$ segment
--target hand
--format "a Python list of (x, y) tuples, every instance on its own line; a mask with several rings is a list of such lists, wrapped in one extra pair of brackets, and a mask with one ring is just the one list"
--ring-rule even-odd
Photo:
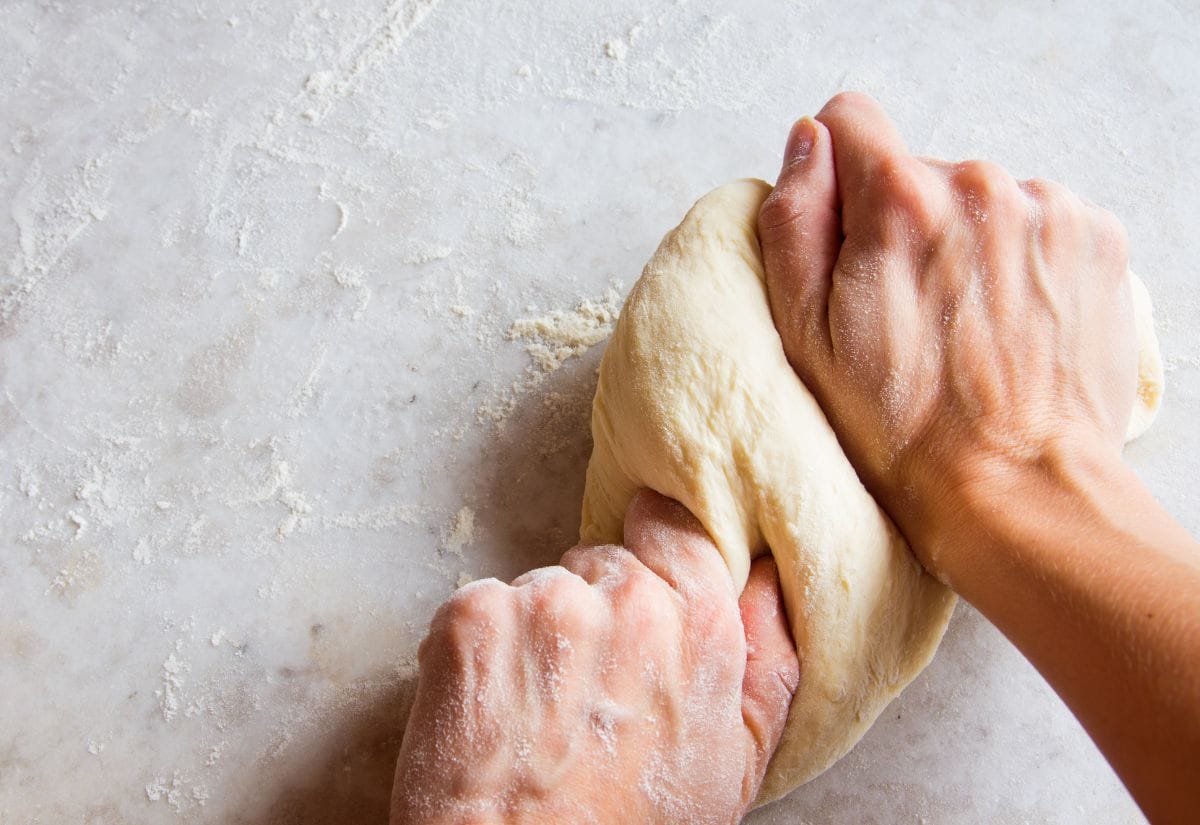
[(943, 576), (943, 561), (932, 556), (938, 534), (956, 521), (968, 496), (986, 498), (1081, 451), (1119, 459), (1119, 450), (1134, 398), (1137, 361), (1124, 229), (1111, 214), (1083, 202), (1060, 185), (1042, 181), (1018, 182), (994, 164), (978, 161), (950, 164), (912, 157), (879, 105), (864, 95), (840, 94), (817, 117), (794, 125), (777, 187), (761, 209), (759, 225), (772, 310), (789, 360), (820, 403), (859, 474), (900, 527), (927, 568)]
[(535, 570), (506, 585), (490, 578), (461, 588), (437, 612), (419, 652), (420, 679), (398, 760), (391, 823), (537, 822), (652, 823), (661, 822), (736, 823), (755, 796), (784, 725), (799, 678), (799, 666), (783, 612), (774, 562), (768, 557), (755, 562), (740, 602), (721, 556), (698, 522), (679, 504), (646, 491), (631, 502), (625, 521), (625, 547), (575, 547), (564, 555), (560, 566)]

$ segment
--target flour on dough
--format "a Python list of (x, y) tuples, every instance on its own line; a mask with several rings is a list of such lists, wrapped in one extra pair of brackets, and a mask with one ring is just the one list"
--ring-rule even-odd
[[(816, 402), (789, 366), (771, 317), (756, 229), (757, 213), (771, 186), (747, 179), (721, 187), (701, 199), (676, 229), (666, 236), (627, 299), (602, 363), (592, 417), (594, 449), (587, 473), (580, 539), (592, 542), (621, 542), (625, 506), (645, 486), (680, 501), (700, 519), (718, 546), (739, 589), (744, 586), (752, 557), (772, 550), (803, 672), (782, 739), (757, 802), (772, 801), (824, 771), (858, 741), (882, 710), (929, 662), (948, 623), (956, 597), (921, 568), (890, 521), (863, 487)], [(1143, 345), (1143, 388), (1131, 435), (1148, 425), (1161, 392), (1161, 363)], [(1148, 319), (1149, 303), (1138, 283), (1134, 293)]]

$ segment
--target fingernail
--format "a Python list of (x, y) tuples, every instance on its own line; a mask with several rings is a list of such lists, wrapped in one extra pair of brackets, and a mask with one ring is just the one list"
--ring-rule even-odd
[(784, 168), (806, 161), (812, 150), (816, 136), (815, 128), (811, 119), (806, 117), (796, 122), (792, 128), (789, 136), (784, 155)]

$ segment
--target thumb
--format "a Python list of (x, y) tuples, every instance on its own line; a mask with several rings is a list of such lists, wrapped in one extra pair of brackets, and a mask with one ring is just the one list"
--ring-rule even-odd
[(843, 241), (840, 201), (831, 135), (823, 123), (804, 117), (792, 127), (777, 184), (760, 209), (758, 227), (773, 318), (793, 366), (798, 367), (810, 362), (812, 344), (829, 346), (827, 307), (833, 272)]
[(779, 742), (788, 716), (790, 704), (799, 684), (800, 665), (788, 626), (782, 601), (776, 564), (769, 555), (754, 561), (739, 603), (747, 645), (747, 658), (743, 684), (743, 719), (755, 749), (756, 789), (765, 774), (767, 765)]

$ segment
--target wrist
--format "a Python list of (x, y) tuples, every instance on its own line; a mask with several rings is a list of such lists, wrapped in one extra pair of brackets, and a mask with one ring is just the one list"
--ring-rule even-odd
[(914, 529), (905, 531), (918, 557), (931, 573), (961, 593), (971, 575), (1001, 561), (1006, 549), (1030, 546), (1043, 537), (1071, 529), (1072, 521), (1092, 518), (1132, 475), (1113, 446), (1096, 437), (1048, 440), (1036, 453), (1020, 456), (986, 454), (971, 456), (941, 468), (936, 477), (917, 489), (925, 489), (918, 506), (912, 507)]

